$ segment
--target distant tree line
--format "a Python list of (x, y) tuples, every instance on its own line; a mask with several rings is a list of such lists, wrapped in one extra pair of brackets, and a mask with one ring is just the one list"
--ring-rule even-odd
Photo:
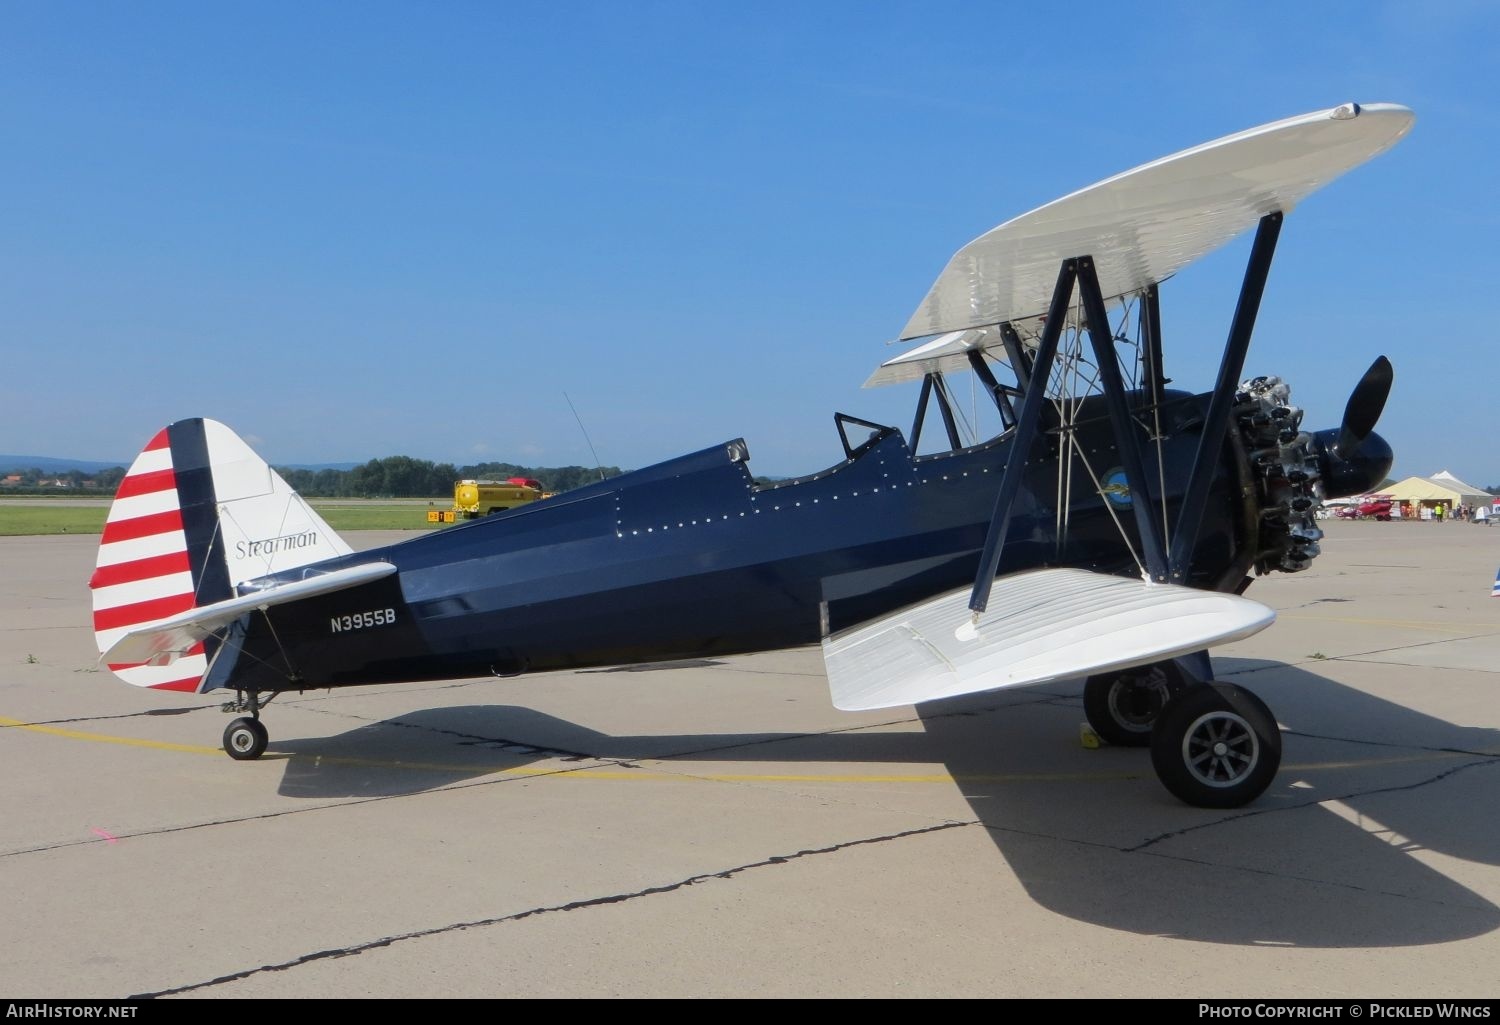
[[(623, 473), (619, 467), (532, 467), (502, 462), (487, 462), (460, 467), (402, 456), (367, 461), (348, 470), (277, 467), (277, 471), (300, 495), (317, 498), (437, 498), (451, 495), (456, 481), (464, 479), (503, 480), (512, 476), (538, 480), (547, 492), (564, 492)], [(113, 496), (126, 472), (126, 467), (118, 466), (91, 472), (75, 469), (46, 472), (37, 467), (0, 469), (0, 494), (55, 494), (66, 492)], [(756, 476), (753, 481), (761, 486), (781, 479)], [(1484, 487), (1490, 495), (1500, 496), (1500, 483)], [(1396, 483), (1388, 478), (1382, 487)]]
[(126, 472), (124, 467), (117, 467), (91, 472), (75, 469), (53, 471), (47, 472), (37, 467), (17, 467), (0, 471), (0, 489), (7, 493), (54, 493), (62, 490), (96, 492), (105, 495), (113, 495)]
[(328, 469), (313, 470), (277, 467), (277, 471), (291, 487), (305, 497), (392, 498), (429, 498), (451, 496), (456, 481), (464, 479), (501, 480), (512, 476), (538, 480), (546, 491), (563, 492), (622, 473), (618, 467), (588, 468), (578, 466), (560, 467), (528, 467), (510, 463), (490, 462), (455, 467), (452, 463), (439, 463), (402, 456), (394, 456), (381, 459), (374, 459), (348, 470)]
[[(489, 462), (460, 467), (402, 456), (371, 460), (347, 470), (276, 467), (277, 472), (304, 497), (335, 498), (435, 498), (452, 496), (455, 482), (464, 479), (503, 480), (512, 476), (538, 480), (546, 491), (563, 492), (622, 473), (618, 467), (530, 467), (507, 463)], [(37, 467), (0, 470), (0, 492), (16, 494), (53, 494), (65, 491), (113, 496), (126, 473), (124, 466), (89, 472), (76, 469), (46, 473)]]
[[(394, 456), (382, 459), (374, 459), (347, 470), (276, 467), (277, 472), (302, 496), (312, 498), (439, 498), (452, 496), (455, 482), (463, 479), (502, 480), (515, 476), (539, 481), (545, 491), (559, 493), (622, 474), (620, 467), (532, 467), (502, 462), (488, 462), (457, 467), (450, 463), (435, 463), (403, 456)], [(64, 492), (114, 496), (127, 470), (119, 466), (91, 472), (74, 469), (47, 473), (36, 467), (0, 470), (0, 494), (57, 494)], [(756, 476), (753, 482), (762, 486), (780, 479)]]

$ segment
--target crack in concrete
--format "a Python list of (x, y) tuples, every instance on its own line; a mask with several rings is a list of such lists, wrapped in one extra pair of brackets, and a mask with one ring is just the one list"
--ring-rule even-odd
[(540, 915), (567, 912), (629, 902), (716, 880), (726, 880), (747, 872), (788, 864), (807, 858), (827, 855), (862, 846), (885, 843), (956, 828), (966, 828), (976, 823), (950, 821), (941, 824), (802, 850), (788, 855), (775, 855), (762, 860), (719, 871), (698, 874), (675, 882), (628, 892), (534, 908), (510, 914), (416, 930), (344, 947), (318, 951), (285, 961), (236, 972), (203, 981), (153, 992), (132, 995), (126, 999), (139, 1000), (179, 995), (249, 978), (262, 973), (286, 971), (321, 960), (353, 956), (405, 942), (454, 932), (515, 922)]
[(1488, 756), (1479, 760), (1458, 765), (1425, 779), (1406, 784), (1352, 791), (1337, 795), (1320, 795), (1305, 801), (1273, 807), (1253, 809), (1207, 822), (1160, 834), (1132, 847), (1117, 848), (1126, 853), (1140, 852), (1158, 843), (1199, 831), (1250, 818), (1313, 807), (1331, 801), (1349, 802), (1363, 798), (1420, 789), (1442, 781), (1461, 772), (1478, 767), (1494, 767), (1500, 764), (1500, 759)]
[(670, 671), (695, 668), (707, 668), (726, 665), (722, 660), (700, 659), (688, 659), (639, 663), (630, 663), (604, 667), (575, 670), (575, 675), (609, 674), (664, 671)]
[(1345, 603), (1355, 601), (1351, 598), (1333, 597), (1325, 597), (1303, 602), (1303, 603), (1289, 607), (1283, 611), (1291, 611), (1309, 608), (1313, 606), (1325, 603)]
[[(242, 816), (115, 834), (116, 840), (156, 837), (210, 828), (360, 806), (366, 804), (420, 797), (428, 793), (453, 791), (499, 784), (531, 781), (578, 771), (581, 766), (569, 765), (520, 777), (505, 776), (456, 782), (430, 790), (342, 799), (326, 803)], [(977, 709), (966, 709), (945, 713), (903, 717), (873, 724), (852, 725), (845, 729), (808, 734), (792, 734), (755, 741), (741, 741), (662, 756), (605, 756), (565, 753), (569, 757), (625, 768), (639, 768), (640, 759), (662, 762), (754, 746), (789, 742), (863, 731), (910, 723), (919, 719), (965, 718), (1026, 704), (1042, 704), (1056, 700), (1057, 695), (1043, 695), (1030, 702), (1014, 702)], [(0, 852), (0, 859), (56, 851), (106, 842), (96, 837)], [(371, 723), (391, 722), (411, 728), (462, 736), (455, 732), (391, 720), (372, 720), (333, 710), (315, 709), (300, 705), (305, 710)], [(150, 710), (126, 715), (92, 717), (54, 722), (84, 722), (93, 719), (127, 718), (132, 716), (154, 714)], [(196, 711), (218, 707), (206, 705), (183, 710)], [(529, 749), (544, 754), (548, 749), (525, 745)], [(487, 742), (506, 742), (493, 738), (478, 738)]]
[(1365, 665), (1373, 665), (1392, 666), (1402, 668), (1433, 669), (1440, 669), (1448, 671), (1483, 673), (1489, 675), (1495, 675), (1500, 670), (1482, 669), (1469, 666), (1433, 666), (1422, 663), (1412, 663), (1391, 659), (1365, 658), (1359, 655), (1343, 656), (1358, 664)]
[(1365, 746), (1471, 756), (1482, 758), (1500, 758), (1500, 751), (1490, 751), (1444, 746), (1435, 746), (1407, 743), (1399, 743), (1314, 733), (1290, 729), (1282, 729), (1283, 735)]
[[(1410, 666), (1406, 663), (1369, 658), (1369, 656), (1394, 653), (1413, 649), (1462, 641), (1495, 637), (1495, 630), (1481, 633), (1447, 637), (1384, 648), (1300, 660), (1295, 662), (1265, 660), (1264, 664), (1251, 666), (1215, 674), (1217, 678), (1244, 676), (1282, 669), (1293, 669), (1303, 666), (1334, 662), (1357, 662), (1364, 664)], [(1490, 670), (1480, 670), (1461, 667), (1464, 671), (1483, 672), (1495, 672)]]
[(1386, 654), (1437, 645), (1448, 644), (1459, 641), (1488, 638), (1495, 636), (1495, 631), (1486, 631), (1478, 633), (1446, 637), (1359, 652), (1354, 652), (1332, 657), (1326, 660), (1332, 661), (1358, 658), (1371, 655)]
[(1496, 917), (1494, 906), (1432, 899), (1402, 892), (1337, 880), (1244, 865), (1227, 864), (1149, 848), (1158, 843), (1194, 832), (1213, 828), (1257, 816), (1315, 808), (1329, 801), (1347, 802), (1361, 798), (1418, 789), (1439, 782), (1470, 768), (1494, 766), (1498, 762), (1487, 760), (1454, 767), (1428, 779), (1409, 784), (1353, 792), (1338, 796), (1326, 796), (1292, 805), (1246, 811), (1159, 835), (1134, 846), (1125, 846), (989, 824), (980, 820), (976, 823), (991, 833), (1018, 836), (1125, 854), (1136, 854), (1223, 871), (1232, 871), (1278, 879), (1331, 887), (1374, 896), (1388, 897), (1441, 907), (1456, 907)]
[(21, 729), (36, 726), (45, 726), (99, 722), (140, 717), (157, 717), (167, 715), (175, 715), (217, 708), (217, 706), (200, 706), (163, 709), (150, 709), (133, 712), (103, 715), (88, 716), (10, 723), (0, 723), (0, 729), (12, 728)]
[[(262, 813), (143, 830), (136, 832), (112, 834), (115, 841), (141, 838), (156, 837), (202, 829), (260, 821), (266, 821), (298, 815), (356, 807), (367, 804), (417, 798), (433, 793), (451, 792), (476, 787), (510, 783), (523, 783), (579, 771), (581, 767), (570, 766), (548, 771), (534, 772), (522, 777), (505, 776), (457, 782), (431, 789), (411, 792), (339, 799), (326, 803)], [(107, 842), (99, 837), (50, 844), (0, 853), (0, 859), (61, 850)], [(637, 767), (627, 762), (613, 762), (625, 768)]]
[[(1199, 866), (1217, 871), (1229, 871), (1329, 887), (1377, 896), (1389, 897), (1442, 907), (1455, 907), (1482, 912), (1492, 917), (1497, 917), (1493, 906), (1437, 900), (1396, 891), (1358, 885), (1338, 880), (1242, 865), (1228, 864), (1157, 850), (1143, 850), (1139, 847), (1124, 847), (1099, 841), (1059, 836), (1035, 831), (986, 824), (982, 822), (976, 823), (991, 833), (1022, 837), (1123, 854), (1138, 854), (1167, 861)], [(1238, 815), (1203, 824), (1202, 828), (1224, 824), (1248, 816)], [(1278, 810), (1298, 810), (1317, 805), (1313, 803)]]
[[(524, 911), (406, 932), (344, 947), (316, 951), (294, 958), (158, 991), (132, 995), (129, 999), (150, 999), (192, 993), (271, 972), (283, 972), (323, 960), (353, 956), (410, 941), (466, 930), (504, 924), (542, 915), (618, 904), (667, 893), (714, 880), (727, 880), (744, 873), (863, 846), (902, 840), (907, 838), (976, 825), (992, 833), (1023, 836), (1082, 847), (1092, 847), (1127, 854), (1140, 854), (1172, 861), (1338, 888), (1361, 893), (1486, 912), (1493, 910), (1429, 899), (1345, 882), (1245, 866), (1222, 864), (1146, 848), (1168, 839), (1260, 815), (1304, 809), (1332, 800), (1348, 801), (1364, 797), (1417, 789), (1437, 783), (1467, 769), (1500, 764), (1493, 758), (1451, 768), (1428, 779), (1405, 785), (1352, 792), (1335, 798), (1323, 797), (1294, 805), (1250, 811), (1162, 834), (1137, 845), (1126, 847), (988, 824), (980, 820), (954, 821), (779, 855), (720, 871), (696, 874), (675, 882), (628, 892), (533, 908)], [(252, 818), (273, 818), (284, 812)]]

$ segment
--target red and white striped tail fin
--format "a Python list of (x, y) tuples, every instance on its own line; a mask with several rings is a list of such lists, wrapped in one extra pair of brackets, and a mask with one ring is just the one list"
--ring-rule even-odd
[[(240, 582), (347, 554), (352, 551), (300, 497), (231, 430), (213, 421), (197, 419), (177, 422), (157, 433), (133, 463), (120, 485), (106, 520), (91, 586), (95, 637), (102, 654), (131, 629), (234, 597)], [(138, 687), (196, 692), (218, 643), (211, 638), (184, 653), (152, 663), (108, 665), (118, 677)]]
[[(152, 439), (131, 466), (119, 488), (104, 527), (95, 572), (90, 582), (93, 599), (95, 632), (101, 653), (132, 626), (188, 610), (195, 606), (195, 588), (177, 490), (168, 430), (164, 428)], [(136, 665), (112, 665), (108, 667), (127, 682), (139, 686), (178, 691), (194, 691), (207, 665), (201, 644), (194, 651), (166, 666)]]

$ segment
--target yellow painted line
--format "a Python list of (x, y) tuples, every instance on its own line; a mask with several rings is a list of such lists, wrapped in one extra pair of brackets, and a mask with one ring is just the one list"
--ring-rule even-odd
[[(947, 773), (873, 775), (869, 774), (728, 774), (685, 771), (678, 773), (647, 773), (645, 778), (660, 780), (689, 780), (718, 782), (791, 783), (894, 783), (917, 784), (1048, 782), (1104, 782), (1142, 778), (1147, 773), (1136, 771), (1123, 771), (1104, 773), (1023, 773), (957, 776)], [(622, 773), (617, 775), (606, 774), (590, 775), (585, 778), (636, 779), (635, 775)]]
[(0, 716), (0, 727), (9, 727), (72, 739), (197, 754), (223, 754), (222, 748), (180, 744), (101, 734), (46, 725), (29, 723)]

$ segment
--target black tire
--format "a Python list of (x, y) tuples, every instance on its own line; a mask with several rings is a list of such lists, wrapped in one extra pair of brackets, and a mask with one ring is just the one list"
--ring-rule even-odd
[(1266, 705), (1251, 692), (1230, 684), (1215, 682), (1187, 687), (1162, 709), (1151, 738), (1152, 763), (1162, 784), (1183, 802), (1200, 808), (1238, 808), (1256, 799), (1274, 779), (1281, 760), (1281, 737), (1274, 717)]
[(1186, 683), (1174, 661), (1157, 663), (1093, 676), (1086, 681), (1084, 692), (1084, 708), (1089, 724), (1100, 737), (1111, 745), (1126, 747), (1145, 747), (1150, 745), (1154, 724), (1166, 704), (1186, 687)]
[(258, 758), (265, 752), (268, 742), (268, 732), (262, 723), (256, 719), (241, 717), (232, 721), (223, 733), (223, 748), (233, 760), (253, 760)]

